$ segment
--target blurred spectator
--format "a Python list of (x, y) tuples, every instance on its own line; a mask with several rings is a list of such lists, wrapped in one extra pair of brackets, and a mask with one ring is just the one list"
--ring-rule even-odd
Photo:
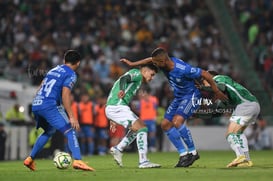
[(94, 106), (95, 106), (93, 102), (90, 99), (88, 94), (87, 93), (83, 93), (81, 96), (81, 100), (79, 103), (79, 116), (80, 130), (79, 137), (82, 153), (83, 151), (83, 155), (93, 155), (95, 150), (94, 137), (94, 118), (95, 114), (94, 110), (95, 110)]
[(94, 66), (94, 69), (96, 73), (95, 75), (100, 78), (100, 79), (103, 83), (107, 83), (109, 80), (110, 70), (109, 66), (106, 61), (104, 55), (101, 55), (97, 61), (96, 62)]
[(7, 134), (4, 128), (4, 124), (0, 122), (0, 161), (5, 160), (5, 156), (6, 144)]
[(266, 120), (264, 120), (260, 115), (258, 122), (252, 125), (248, 128), (246, 130), (246, 132), (245, 132), (248, 139), (249, 148), (255, 150), (267, 150), (272, 149), (272, 145), (271, 132), (268, 130)]
[(259, 149), (263, 150), (267, 150), (272, 149), (272, 144), (271, 133), (268, 129), (267, 126), (267, 122), (262, 117), (258, 122), (259, 132), (257, 140), (257, 142)]
[(9, 139), (11, 143), (10, 148), (9, 159), (13, 160), (18, 159), (22, 159), (24, 158), (28, 148), (27, 142), (28, 134), (26, 124), (26, 120), (23, 108), (17, 103), (16, 102), (6, 113), (5, 119), (11, 125), (10, 130), (10, 135)]
[(95, 118), (94, 123), (96, 134), (95, 138), (96, 136), (98, 154), (101, 155), (106, 155), (108, 151), (108, 144), (109, 134), (108, 129), (109, 125), (108, 124), (108, 120), (105, 114), (106, 97), (104, 96), (102, 96), (97, 99), (97, 103), (95, 106)]
[(18, 104), (14, 104), (14, 106), (9, 109), (6, 113), (5, 119), (7, 119), (5, 120), (13, 124), (17, 124), (24, 123), (26, 120), (25, 115), (21, 109), (20, 111), (20, 105)]

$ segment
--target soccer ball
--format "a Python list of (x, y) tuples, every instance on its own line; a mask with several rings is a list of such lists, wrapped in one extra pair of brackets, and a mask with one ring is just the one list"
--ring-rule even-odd
[(72, 158), (71, 158), (70, 154), (69, 154), (65, 152), (59, 152), (55, 154), (53, 161), (55, 166), (59, 169), (66, 169), (70, 167), (68, 166), (70, 166), (72, 162)]

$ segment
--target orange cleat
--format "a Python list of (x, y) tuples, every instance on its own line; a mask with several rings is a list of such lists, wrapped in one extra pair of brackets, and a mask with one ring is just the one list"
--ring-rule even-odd
[(36, 169), (35, 167), (35, 163), (33, 159), (29, 156), (24, 160), (24, 165), (30, 169), (31, 171), (35, 171)]
[(74, 160), (72, 165), (74, 169), (80, 169), (86, 171), (95, 171), (95, 169), (89, 166), (81, 160)]

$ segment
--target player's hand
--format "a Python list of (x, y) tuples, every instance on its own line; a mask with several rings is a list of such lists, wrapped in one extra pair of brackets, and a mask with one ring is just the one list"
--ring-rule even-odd
[(118, 93), (118, 97), (121, 98), (123, 98), (125, 96), (125, 92), (122, 90), (121, 89)]
[(121, 61), (119, 62), (122, 62), (128, 65), (129, 66), (133, 66), (132, 62), (130, 60), (123, 58), (119, 60)]
[(77, 131), (79, 131), (80, 128), (78, 120), (77, 120), (74, 118), (70, 118), (71, 127)]
[(117, 127), (116, 129), (117, 125), (115, 122), (111, 121), (110, 122), (110, 130), (112, 133), (116, 132), (116, 131)]

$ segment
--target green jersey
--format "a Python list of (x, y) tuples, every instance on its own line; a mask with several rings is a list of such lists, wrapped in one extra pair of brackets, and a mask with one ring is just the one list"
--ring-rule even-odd
[(120, 91), (120, 79), (121, 77), (115, 82), (112, 88), (108, 97), (106, 105), (129, 105), (130, 102), (133, 96), (136, 95), (137, 90), (139, 89), (142, 83), (142, 79), (143, 79), (142, 75), (139, 69), (131, 69), (122, 76), (128, 75), (131, 77), (131, 81), (128, 84), (127, 83), (124, 92), (125, 90), (125, 95), (121, 100), (118, 96), (118, 92)]
[(238, 83), (232, 80), (229, 76), (221, 75), (217, 75), (213, 77), (213, 78), (217, 84), (224, 84), (225, 86), (225, 91), (228, 95), (229, 101), (230, 104), (235, 105), (242, 104), (240, 103), (247, 102), (258, 102), (255, 96), (252, 94), (244, 87)]

